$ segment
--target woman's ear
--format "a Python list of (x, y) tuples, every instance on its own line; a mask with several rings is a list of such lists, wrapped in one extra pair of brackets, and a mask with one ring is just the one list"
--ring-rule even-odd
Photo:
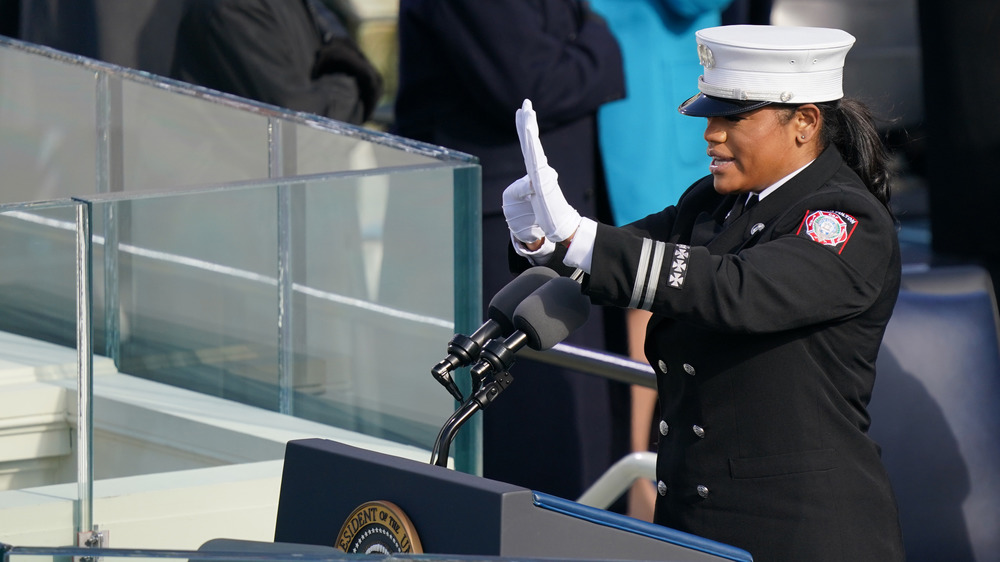
[(797, 138), (800, 143), (805, 143), (814, 140), (819, 133), (822, 122), (822, 115), (820, 109), (814, 104), (809, 103), (799, 106), (796, 111), (794, 122)]

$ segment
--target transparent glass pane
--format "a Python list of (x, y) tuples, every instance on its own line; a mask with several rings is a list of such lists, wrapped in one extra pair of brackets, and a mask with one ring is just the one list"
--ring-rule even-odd
[(150, 84), (125, 81), (122, 85), (122, 153), (123, 183), (125, 191), (161, 190), (188, 186), (241, 181), (268, 177), (268, 117), (241, 108), (229, 106), (208, 99), (184, 95)]
[(302, 124), (294, 127), (297, 154), (296, 163), (296, 173), (302, 175), (327, 173), (340, 171), (374, 169), (415, 165), (435, 164), (438, 160), (424, 151), (407, 151), (403, 139), (368, 131), (362, 135), (350, 135), (356, 131), (347, 126), (343, 127), (345, 134), (334, 134), (330, 131), (314, 126)]
[[(14, 342), (0, 358), (5, 396), (0, 428), (0, 542), (31, 545), (74, 545), (82, 518), (113, 531), (115, 546), (138, 548), (191, 548), (218, 536), (267, 540), (273, 530), (285, 443), (316, 436), (426, 462), (438, 429), (455, 408), (450, 396), (429, 374), (455, 331), (469, 333), (480, 325), (479, 170), (474, 158), (387, 135), (247, 102), (22, 43), (0, 39), (0, 162), (5, 169), (3, 202), (37, 202), (0, 209), (0, 333)], [(80, 476), (75, 456), (88, 449), (76, 440), (77, 397), (89, 395), (76, 381), (92, 358), (79, 361), (77, 303), (76, 212), (89, 205), (93, 303), (93, 428), (83, 428), (83, 441), (92, 436), (94, 482)], [(478, 456), (477, 428), (470, 422), (465, 441), (452, 448), (457, 468), (476, 467), (463, 459)], [(44, 202), (72, 195), (77, 201)]]
[(361, 176), (311, 184), (304, 190), (293, 190), (293, 231), (298, 238), (293, 248), (295, 376), (304, 385), (297, 388), (295, 411), (299, 416), (430, 449), (439, 429), (453, 407), (451, 396), (430, 376), (430, 368), (446, 354), (446, 344), (454, 333), (453, 172), (449, 167), (429, 171)]
[(76, 370), (76, 267), (75, 204), (68, 203), (62, 206), (0, 211), (0, 263), (4, 264), (0, 285), (0, 382), (4, 404), (0, 414), (0, 490), (23, 488), (45, 483), (73, 481), (75, 466), (71, 450), (70, 402), (74, 399)]
[[(179, 197), (161, 197), (95, 204), (94, 217), (106, 217), (105, 205), (114, 205), (115, 224), (104, 225), (104, 229), (117, 228), (119, 247), (111, 258), (117, 261), (119, 317), (119, 369), (136, 374), (156, 371), (158, 380), (225, 397), (239, 396), (252, 403), (273, 404), (248, 378), (250, 372), (272, 373), (276, 370), (275, 327), (277, 314), (275, 276), (277, 253), (275, 189), (270, 188), (190, 193)], [(104, 263), (106, 248), (95, 254), (95, 262)], [(270, 349), (248, 345), (269, 343)], [(187, 361), (175, 353), (189, 354)]]
[(52, 200), (81, 193), (93, 193), (96, 188), (95, 76), (93, 71), (17, 49), (0, 48), (0, 167), (3, 171), (3, 188), (0, 192), (0, 203)]

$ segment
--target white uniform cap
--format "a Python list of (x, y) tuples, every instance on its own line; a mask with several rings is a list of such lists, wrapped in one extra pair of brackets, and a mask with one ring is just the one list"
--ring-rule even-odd
[(699, 79), (699, 94), (684, 102), (678, 110), (686, 115), (703, 116), (729, 115), (745, 112), (772, 103), (796, 104), (837, 100), (843, 97), (843, 68), (847, 53), (856, 40), (853, 36), (839, 29), (748, 25), (736, 25), (703, 29), (696, 32), (698, 55), (705, 72)]

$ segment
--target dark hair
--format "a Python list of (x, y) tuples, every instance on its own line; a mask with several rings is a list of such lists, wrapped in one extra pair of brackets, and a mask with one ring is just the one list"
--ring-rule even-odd
[[(820, 136), (820, 142), (824, 148), (832, 144), (837, 147), (846, 162), (860, 177), (868, 189), (885, 207), (892, 216), (891, 201), (891, 174), (889, 166), (889, 153), (875, 124), (874, 118), (867, 106), (860, 101), (848, 98), (838, 100), (816, 103), (821, 112), (823, 124)], [(789, 110), (789, 119), (797, 106), (786, 106)]]
[(847, 163), (860, 177), (870, 192), (884, 205), (891, 215), (891, 174), (889, 166), (889, 154), (879, 132), (876, 127), (873, 116), (868, 107), (861, 102), (850, 98), (816, 104), (821, 110), (823, 121), (821, 141), (824, 146), (831, 144), (836, 146)]

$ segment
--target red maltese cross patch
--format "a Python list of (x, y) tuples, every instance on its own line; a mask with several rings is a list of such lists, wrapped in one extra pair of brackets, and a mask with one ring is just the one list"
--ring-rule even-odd
[(857, 226), (858, 222), (853, 216), (837, 211), (807, 211), (797, 233), (823, 245), (830, 246), (840, 254)]

